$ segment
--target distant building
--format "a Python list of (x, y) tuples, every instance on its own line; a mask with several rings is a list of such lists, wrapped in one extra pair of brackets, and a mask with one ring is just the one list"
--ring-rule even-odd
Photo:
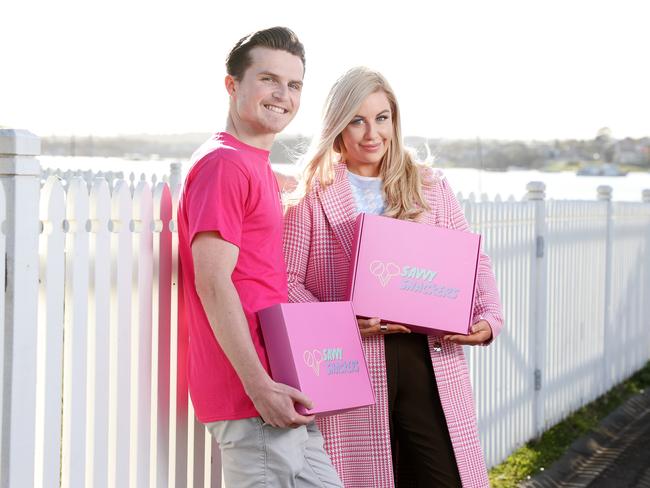
[(648, 162), (648, 157), (644, 150), (644, 146), (640, 142), (630, 138), (626, 138), (617, 142), (614, 147), (614, 155), (613, 159), (615, 163), (628, 165), (645, 166)]

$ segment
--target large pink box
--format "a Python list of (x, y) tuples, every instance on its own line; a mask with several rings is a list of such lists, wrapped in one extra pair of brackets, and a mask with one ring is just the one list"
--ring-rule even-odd
[(330, 414), (374, 404), (374, 395), (370, 381), (355, 313), (350, 302), (310, 302), (273, 305), (258, 312), (273, 379), (302, 391), (312, 400), (314, 408), (308, 410), (297, 404), (297, 411), (304, 414)]
[(481, 236), (477, 234), (362, 213), (357, 219), (352, 263), (347, 297), (352, 301), (355, 312), (362, 317), (378, 317), (385, 321), (407, 325), (413, 331), (427, 334), (446, 333), (468, 334), (471, 323)]

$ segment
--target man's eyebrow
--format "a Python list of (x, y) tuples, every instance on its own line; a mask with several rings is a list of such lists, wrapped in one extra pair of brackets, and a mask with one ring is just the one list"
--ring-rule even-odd
[[(279, 80), (280, 76), (275, 73), (268, 71), (263, 71), (258, 73), (258, 76), (269, 76)], [(301, 87), (304, 84), (302, 80), (291, 80), (290, 83), (299, 84)]]

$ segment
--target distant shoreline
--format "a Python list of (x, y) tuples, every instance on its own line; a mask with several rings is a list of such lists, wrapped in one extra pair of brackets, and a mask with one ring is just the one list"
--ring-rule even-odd
[[(417, 137), (405, 137), (405, 142), (415, 153), (417, 160), (435, 163), (442, 167), (461, 167), (501, 171), (511, 168), (536, 169), (547, 171), (577, 170), (586, 166), (608, 163), (621, 166), (626, 171), (650, 171), (650, 137), (639, 139), (614, 139), (607, 135), (598, 135), (592, 140), (518, 141), (492, 140), (464, 140)], [(210, 133), (191, 133), (166, 135), (141, 135), (106, 137), (51, 136), (42, 138), (42, 154), (55, 156), (114, 157), (133, 160), (149, 160), (170, 159), (187, 160), (198, 146), (210, 137)], [(308, 149), (310, 138), (305, 136), (280, 135), (276, 140), (271, 151), (270, 161), (275, 164), (295, 163)]]
[[(597, 197), (597, 187), (604, 185), (612, 186), (613, 192), (613, 200), (618, 201), (641, 201), (643, 189), (650, 189), (650, 172), (645, 171), (621, 177), (611, 176), (577, 176), (575, 171), (546, 171), (522, 168), (512, 168), (501, 171), (492, 171), (473, 168), (445, 167), (443, 169), (455, 192), (462, 192), (466, 198), (471, 192), (479, 199), (484, 194), (489, 198), (495, 198), (497, 194), (504, 200), (512, 196), (517, 199), (522, 198), (526, 192), (526, 184), (531, 181), (540, 181), (546, 184), (546, 198), (551, 199), (570, 199), (593, 200)], [(122, 173), (125, 179), (130, 180), (130, 174), (134, 172), (134, 178), (138, 181), (143, 174), (149, 182), (155, 173), (157, 182), (170, 173), (170, 163), (182, 163), (182, 176), (188, 171), (189, 158), (176, 158), (134, 161), (120, 158), (52, 156), (44, 155), (39, 158), (43, 169), (60, 170), (62, 175), (69, 171), (95, 172), (106, 171)], [(288, 176), (297, 175), (300, 169), (299, 165), (273, 163), (273, 170)], [(441, 166), (434, 162), (434, 166)]]

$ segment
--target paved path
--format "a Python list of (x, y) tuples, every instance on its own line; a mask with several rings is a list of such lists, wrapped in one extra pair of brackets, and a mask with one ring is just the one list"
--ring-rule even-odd
[(596, 488), (650, 488), (650, 389), (641, 394), (636, 395), (603, 420), (596, 429), (573, 443), (565, 455), (543, 473), (526, 482), (521, 486), (529, 488), (581, 487)]

